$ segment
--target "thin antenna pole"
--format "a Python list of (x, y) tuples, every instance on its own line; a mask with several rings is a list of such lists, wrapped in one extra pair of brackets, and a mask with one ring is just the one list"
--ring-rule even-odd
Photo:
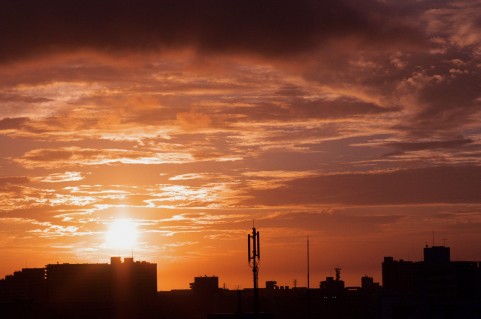
[(310, 288), (310, 253), (309, 240), (309, 236), (307, 236), (307, 285), (308, 291)]
[(310, 317), (310, 249), (309, 234), (307, 237), (307, 318), (309, 319)]

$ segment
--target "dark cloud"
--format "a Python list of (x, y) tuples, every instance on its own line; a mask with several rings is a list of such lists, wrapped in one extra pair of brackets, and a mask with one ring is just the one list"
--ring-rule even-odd
[(417, 136), (423, 136), (435, 134), (439, 136), (456, 133), (467, 124), (474, 122), (480, 109), (480, 91), (481, 75), (474, 66), (468, 70), (465, 68), (459, 69), (453, 67), (447, 70), (438, 70), (444, 76), (442, 80), (431, 83), (420, 90), (418, 98), (419, 108), (418, 112), (410, 119), (410, 129), (411, 133)]
[(145, 0), (134, 1), (123, 0), (81, 1), (77, 2), (57, 0), (37, 1), (33, 0), (3, 1), (0, 7), (0, 44), (0, 61), (11, 60), (37, 54), (82, 49), (93, 49), (105, 52), (158, 50), (163, 48), (196, 47), (203, 51), (228, 52), (244, 52), (272, 56), (285, 56), (316, 48), (335, 38), (356, 38), (358, 42), (380, 43), (388, 45), (397, 41), (412, 42), (419, 38), (412, 29), (381, 15), (374, 17), (372, 13), (380, 10), (380, 4), (374, 1), (354, 2), (305, 0), (299, 1), (282, 1), (268, 0), (256, 1), (234, 0), (230, 1), (216, 0), (165, 0), (161, 1)]
[(33, 97), (24, 95), (12, 94), (0, 94), (0, 101), (5, 102), (12, 102), (33, 103), (40, 103), (49, 102), (53, 100), (41, 97)]
[(383, 113), (390, 112), (393, 110), (377, 106), (371, 103), (367, 103), (354, 100), (345, 99), (341, 99), (334, 101), (322, 101), (324, 100), (307, 101), (299, 99), (292, 101), (292, 106), (291, 113), (308, 118), (331, 118), (346, 117), (356, 115), (373, 115)]
[[(234, 120), (251, 121), (256, 122), (263, 121), (267, 122), (286, 121), (298, 119), (304, 120), (309, 119), (331, 119), (366, 116), (371, 116), (396, 111), (395, 107), (391, 109), (380, 107), (374, 104), (351, 99), (342, 98), (332, 101), (320, 99), (313, 99), (297, 97), (283, 100), (274, 98), (270, 101), (262, 102), (254, 104), (250, 108), (242, 107), (234, 107), (229, 110), (232, 114), (240, 115), (232, 118)], [(301, 129), (307, 131), (308, 129), (304, 127)]]
[(474, 141), (471, 139), (459, 138), (461, 139), (438, 141), (433, 141), (411, 142), (394, 142), (385, 144), (385, 146), (393, 148), (397, 150), (391, 153), (387, 155), (395, 154), (399, 154), (399, 152), (412, 151), (417, 151), (431, 149), (448, 149), (457, 148), (471, 144)]
[(401, 170), (386, 172), (334, 174), (295, 180), (285, 183), (284, 187), (272, 190), (261, 190), (249, 192), (255, 198), (250, 200), (248, 204), (282, 205), (291, 204), (355, 204), (366, 205), (397, 204), (448, 203), (481, 203), (481, 166), (468, 166), (454, 167), (445, 167), (437, 167)]
[(23, 127), (29, 120), (28, 118), (24, 117), (20, 117), (16, 118), (4, 118), (0, 120), (0, 131), (4, 130), (19, 129)]

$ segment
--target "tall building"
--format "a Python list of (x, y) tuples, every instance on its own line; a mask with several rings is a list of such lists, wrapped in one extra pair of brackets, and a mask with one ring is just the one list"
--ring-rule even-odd
[(387, 292), (408, 295), (412, 295), (417, 293), (420, 287), (421, 273), (422, 271), (420, 262), (406, 261), (402, 260), (396, 260), (392, 257), (384, 257), (384, 260), (382, 264), (382, 281), (383, 289)]
[(111, 264), (50, 264), (46, 266), (46, 275), (48, 290), (48, 294), (50, 302), (63, 302), (67, 303), (76, 302), (96, 302), (103, 303), (108, 302), (147, 301), (155, 298), (157, 290), (157, 273), (156, 264), (144, 262), (134, 262), (132, 258), (125, 258), (123, 263), (120, 257), (111, 257)]
[[(415, 262), (411, 261), (396, 260), (392, 257), (385, 257), (382, 266), (383, 290), (383, 305), (384, 313), (383, 318), (405, 317), (414, 318), (437, 318), (449, 312), (453, 317), (466, 318), (480, 318), (481, 314), (478, 309), (481, 301), (481, 287), (480, 283), (481, 273), (480, 263), (468, 261), (450, 261), (450, 248), (442, 246), (425, 246), (424, 251), (424, 260)], [(477, 315), (471, 315), (477, 311)]]

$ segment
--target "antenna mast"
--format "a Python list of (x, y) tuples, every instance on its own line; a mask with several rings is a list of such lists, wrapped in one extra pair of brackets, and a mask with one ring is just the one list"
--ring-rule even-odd
[(307, 236), (307, 288), (309, 291), (310, 287), (310, 253), (309, 240), (309, 236)]
[(307, 318), (310, 319), (310, 276), (310, 251), (309, 238), (309, 234), (307, 237)]
[[(254, 293), (254, 312), (257, 314), (259, 311), (259, 307), (258, 284), (258, 266), (260, 259), (260, 240), (259, 231), (256, 231), (256, 227), (252, 227), (252, 234), (248, 234), (248, 261), (253, 273)], [(252, 241), (252, 246), (251, 244)]]

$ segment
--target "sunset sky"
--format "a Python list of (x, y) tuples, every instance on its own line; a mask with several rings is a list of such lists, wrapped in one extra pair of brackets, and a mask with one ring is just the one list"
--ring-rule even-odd
[[(42, 267), (48, 263), (107, 262), (112, 255), (130, 256), (158, 264), (158, 289), (187, 288), (195, 275), (215, 275), (230, 289), (251, 287), (251, 272), (247, 262), (247, 237), (254, 219), (261, 236), (260, 287), (267, 280), (277, 280), (279, 285), (306, 285), (306, 237), (310, 235), (311, 259), (311, 287), (315, 287), (339, 265), (347, 285), (360, 285), (360, 277), (366, 274), (381, 282), (381, 263), (384, 256), (420, 261), (425, 242), (449, 245), (455, 260), (481, 260), (481, 0), (403, 0), (296, 0), (290, 1), (268, 0), (81, 0), (13, 0), (0, 2), (0, 278), (24, 267)], [(138, 237), (134, 247), (113, 247), (107, 239), (109, 227), (120, 219), (137, 224)]]

